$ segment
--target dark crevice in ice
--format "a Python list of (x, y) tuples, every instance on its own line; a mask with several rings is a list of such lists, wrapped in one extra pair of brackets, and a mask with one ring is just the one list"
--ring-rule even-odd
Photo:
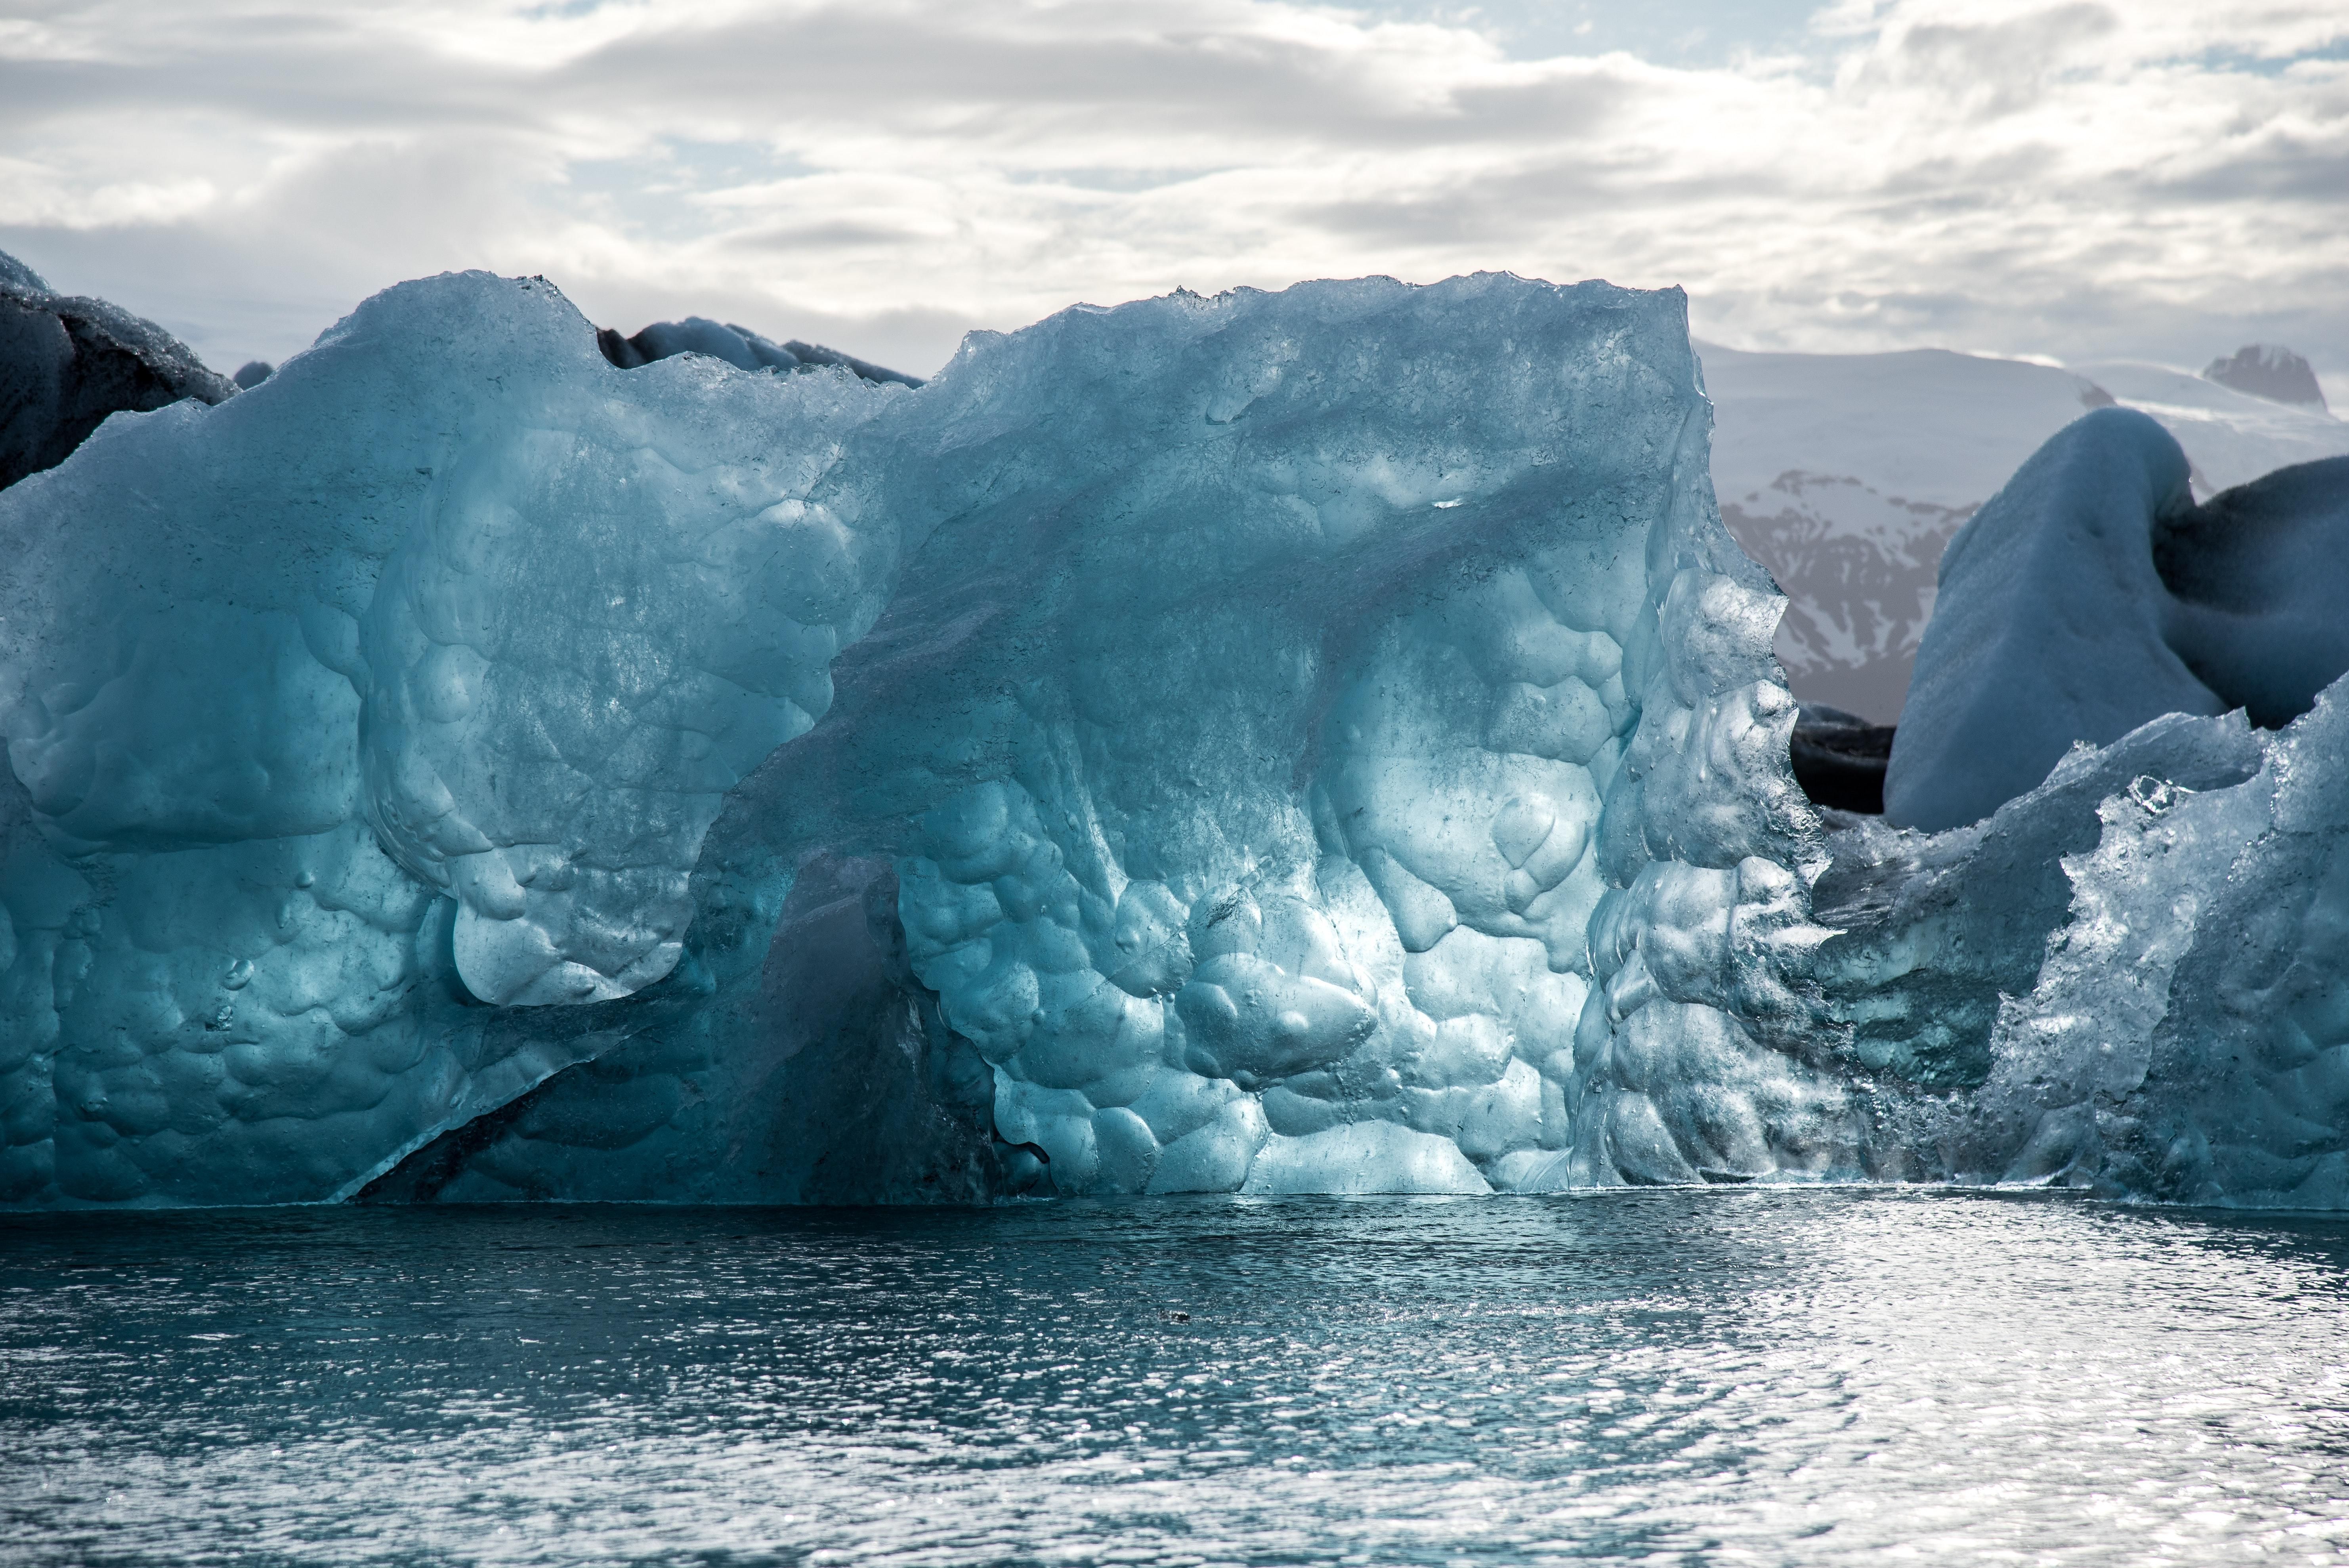
[(1823, 705), (1805, 704), (1790, 740), (1790, 758), (1796, 782), (1815, 805), (1866, 815), (1880, 815), (1883, 810), (1883, 781), (1895, 735), (1895, 727), (1874, 725), (1857, 716)]

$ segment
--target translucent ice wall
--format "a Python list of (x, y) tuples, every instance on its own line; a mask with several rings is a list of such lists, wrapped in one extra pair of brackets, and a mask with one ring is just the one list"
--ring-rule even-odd
[[(2203, 867), (2234, 852), (2277, 882), (2332, 841), (2285, 785), (2338, 754), (2323, 706), (2271, 748), (2229, 720), (2168, 720), (2065, 767), (1982, 825), (1934, 838), (1818, 821), (1785, 767), (1794, 709), (1768, 650), (1780, 601), (1721, 530), (1706, 475), (1709, 414), (1679, 294), (1479, 276), (1418, 289), (1381, 280), (1071, 310), (1013, 335), (978, 335), (928, 387), (874, 386), (840, 369), (776, 378), (691, 353), (622, 370), (550, 287), (470, 274), (401, 286), (230, 404), (113, 419), (64, 467), (0, 495), (0, 1199), (17, 1205), (554, 1197), (721, 1201), (978, 1199), (1023, 1193), (1549, 1190), (1631, 1182), (1845, 1178), (2057, 1179), (2257, 1202), (2284, 1187), (2258, 1160), (2313, 1136), (2282, 1110), (2244, 1122), (2237, 1089), (2163, 1077), (2162, 1020), (2189, 1015), (2148, 977), (2197, 975), (2191, 911), (2216, 905)], [(2134, 1088), (2109, 1077), (2065, 998), (2107, 983), (2097, 941), (2124, 954), (2149, 1068)], [(2218, 1153), (2165, 1186), (2104, 1107), (2150, 1094)], [(2304, 955), (2334, 915), (2320, 889), (2276, 949)], [(2252, 1087), (2274, 1108), (2302, 1104), (2281, 1067)], [(2173, 883), (2164, 923), (2126, 912)], [(2192, 824), (2195, 851), (2142, 869)]]
[(685, 358), (625, 375), (606, 365), (568, 304), (545, 285), (468, 276), (409, 286), (373, 300), (265, 384), (213, 410), (191, 403), (107, 422), (69, 462), (0, 498), (0, 727), (9, 746), (0, 1052), (9, 1140), (0, 1186), (13, 1200), (224, 1202), (328, 1197), (444, 1125), (492, 1108), (608, 1044), (578, 1018), (535, 1020), (526, 1009), (628, 995), (669, 972), (693, 913), (687, 880), (727, 789), (826, 707), (832, 655), (870, 624), (895, 563), (895, 530), (854, 528), (810, 496), (845, 437), (887, 398), (842, 374), (775, 381)]
[(72, 464), (7, 498), (5, 694), (10, 753), (7, 1192), (15, 1202), (305, 1199), (348, 1193), (444, 1132), (394, 1183), (641, 1196), (963, 1190), (1477, 1189), (1607, 1169), (1609, 1145), (1573, 1138), (1581, 1099), (1644, 1137), (1638, 1087), (1577, 1064), (1612, 1026), (1590, 997), (1593, 913), (1634, 901), (1778, 899), (1806, 816), (1781, 765), (1791, 711), (1766, 653), (1775, 601), (1718, 528), (1705, 479), (1707, 417), (1677, 296), (1479, 277), (1421, 290), (1379, 281), (1071, 312), (1018, 335), (976, 337), (936, 385), (917, 393), (831, 373), (776, 381), (690, 355), (622, 372), (546, 286), (469, 275), (392, 290), (232, 406), (113, 421)]

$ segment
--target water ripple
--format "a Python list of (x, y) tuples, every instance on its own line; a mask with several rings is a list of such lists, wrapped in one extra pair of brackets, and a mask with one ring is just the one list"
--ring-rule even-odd
[(22, 1563), (1449, 1563), (1578, 1562), (1835, 1563), (1908, 1557), (2013, 1563), (2349, 1563), (2349, 1356), (2342, 1348), (2349, 1228), (1946, 1194), (1762, 1191), (1533, 1201), (1212, 1201), (863, 1212), (559, 1208), (16, 1217), (0, 1222), (0, 1558)]

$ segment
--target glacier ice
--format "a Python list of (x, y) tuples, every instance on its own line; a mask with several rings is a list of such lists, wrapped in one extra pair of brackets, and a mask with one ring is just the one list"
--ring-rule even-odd
[(830, 348), (796, 340), (779, 344), (746, 327), (693, 315), (678, 322), (656, 323), (626, 338), (613, 329), (598, 329), (596, 342), (606, 358), (618, 368), (632, 368), (687, 352), (707, 355), (748, 371), (789, 375), (825, 366), (843, 367), (869, 382), (919, 387), (921, 380)]
[[(111, 419), (67, 463), (0, 494), (0, 1200), (18, 1206), (562, 1197), (782, 1202), (1200, 1191), (1541, 1191), (1633, 1182), (1865, 1178), (2059, 1181), (2221, 1202), (2321, 1192), (2349, 1119), (2305, 1078), (2335, 1055), (2331, 925), (2349, 898), (2290, 869), (2330, 855), (2331, 702), (2272, 736), (2229, 717), (2166, 717), (2057, 768), (1980, 824), (1930, 836), (1817, 813), (1787, 769), (1795, 708), (1770, 649), (1783, 601), (1722, 530), (1708, 476), (1709, 411), (1680, 295), (1478, 275), (1420, 289), (1381, 279), (1070, 310), (1015, 335), (977, 334), (930, 385), (876, 384), (843, 366), (779, 376), (694, 350), (622, 369), (550, 284), (469, 274), (401, 284), (233, 401)], [(2218, 863), (2268, 892), (2265, 959), (2220, 942)], [(2143, 1074), (2113, 1065), (2093, 1016), (2111, 987)], [(2264, 1031), (2234, 1078), (2166, 1066)], [(2252, 996), (2280, 961), (2295, 1002), (2290, 1038)]]
[(160, 327), (102, 300), (57, 295), (32, 268), (0, 252), (0, 489), (61, 462), (108, 416), (119, 410), (149, 411), (189, 397), (214, 405), (233, 395), (236, 386), (206, 368), (194, 354)]
[(1931, 350), (1869, 355), (1754, 354), (1699, 344), (1709, 393), (1717, 411), (1712, 469), (1725, 524), (1791, 598), (1775, 643), (1796, 696), (1893, 724), (1902, 707), (1920, 638), (1933, 609), (1936, 565), (1947, 542), (2036, 449), (2086, 410), (2118, 404), (2152, 415), (2184, 448), (2197, 498), (2245, 483), (2279, 468), (2349, 453), (2349, 427), (2316, 405), (2278, 403), (2175, 368), (2126, 361), (2058, 366)]
[(1934, 830), (1971, 823), (2038, 784), (2074, 743), (2106, 744), (2165, 714), (2215, 714), (2243, 707), (2254, 722), (2274, 728), (2301, 715), (2349, 665), (2349, 630), (2339, 612), (2349, 586), (2339, 547), (2349, 535), (2349, 458), (2290, 467), (2195, 505), (2185, 452), (2149, 416), (2116, 407), (2088, 414), (2052, 438), (1952, 540), (1941, 561), (1937, 613), (1920, 645), (1915, 681), (1885, 779), (1886, 812), (1894, 823)]

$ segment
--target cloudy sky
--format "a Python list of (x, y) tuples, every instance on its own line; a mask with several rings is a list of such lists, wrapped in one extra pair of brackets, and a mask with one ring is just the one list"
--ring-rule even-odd
[(1476, 268), (1689, 289), (1698, 334), (1736, 346), (1845, 350), (1933, 346), (2064, 359), (2140, 356), (2193, 366), (2254, 337), (2287, 342), (2317, 362), (2335, 406), (2349, 404), (2349, 5), (2341, 0), (1498, 0), (1475, 6), (1419, 0), (0, 0), (0, 242), (67, 291), (102, 294), (165, 323), (221, 366), (292, 352), (369, 292), (402, 278), (462, 266), (546, 274), (607, 325), (706, 313), (928, 372), (969, 325), (1013, 327), (1071, 303), (1379, 272), (1422, 282)]

